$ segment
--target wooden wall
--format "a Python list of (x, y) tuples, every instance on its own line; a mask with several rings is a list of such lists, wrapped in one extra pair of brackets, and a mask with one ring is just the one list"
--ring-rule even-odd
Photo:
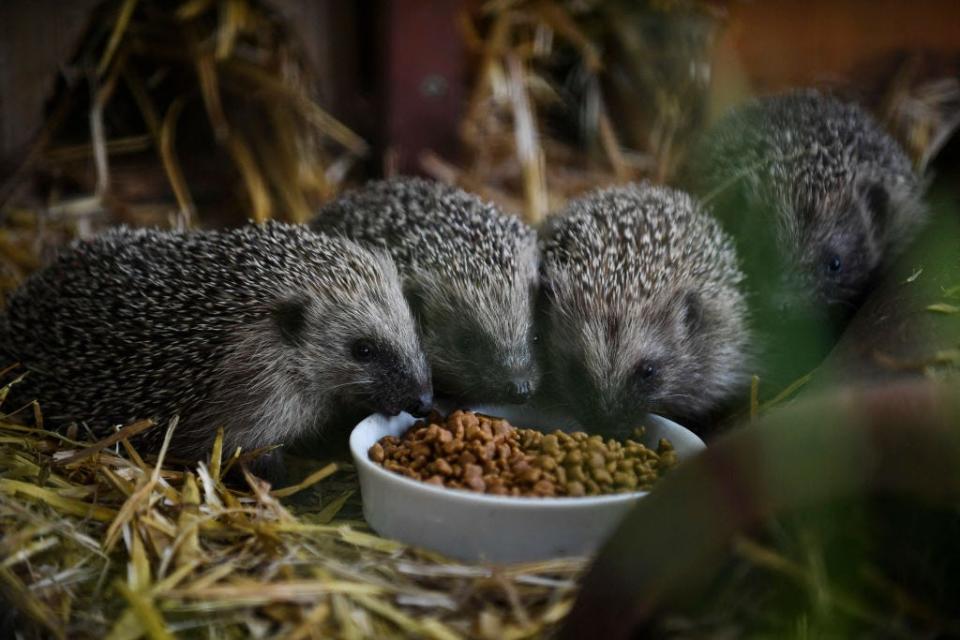
[(914, 55), (922, 56), (928, 73), (936, 75), (960, 75), (960, 2), (952, 0), (718, 0), (713, 3), (727, 15), (726, 24), (717, 46), (713, 77), (714, 96), (713, 112), (721, 111), (747, 93), (766, 93), (804, 85), (829, 85), (850, 86), (868, 92), (898, 67), (896, 63)]
[(2, 0), (0, 4), (0, 158), (4, 158), (27, 143), (33, 131), (41, 121), (44, 101), (53, 89), (55, 76), (58, 66), (67, 60), (74, 46), (74, 41), (86, 24), (86, 16), (98, 0)]

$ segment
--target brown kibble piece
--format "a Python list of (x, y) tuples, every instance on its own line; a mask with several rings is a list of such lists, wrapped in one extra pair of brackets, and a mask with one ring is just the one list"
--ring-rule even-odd
[(526, 483), (537, 483), (539, 480), (542, 473), (541, 469), (534, 467), (528, 467), (519, 474), (520, 481)]
[(474, 464), (466, 464), (465, 467), (463, 477), (468, 481), (473, 479), (482, 477), (483, 471), (482, 467), (478, 465)]
[(505, 436), (511, 432), (512, 427), (507, 421), (503, 420), (494, 420), (493, 423), (493, 431), (496, 436)]
[(482, 478), (478, 476), (467, 481), (467, 486), (472, 490), (478, 492), (484, 492), (486, 488), (486, 484)]
[(547, 496), (551, 496), (555, 495), (555, 488), (554, 484), (546, 480), (542, 480), (535, 483), (532, 490), (536, 495)]

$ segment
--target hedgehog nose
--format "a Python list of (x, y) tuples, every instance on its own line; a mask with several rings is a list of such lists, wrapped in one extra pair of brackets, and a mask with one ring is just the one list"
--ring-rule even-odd
[(426, 392), (422, 394), (407, 407), (406, 411), (415, 417), (426, 417), (433, 408), (433, 394), (430, 392)]
[(531, 397), (533, 389), (531, 381), (526, 378), (522, 378), (509, 381), (506, 386), (506, 395), (509, 400), (516, 403), (524, 403)]

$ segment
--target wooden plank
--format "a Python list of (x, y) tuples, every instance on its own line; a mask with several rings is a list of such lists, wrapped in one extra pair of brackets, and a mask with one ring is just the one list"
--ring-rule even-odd
[(97, 0), (72, 0), (66, 3), (55, 0), (5, 0), (0, 3), (0, 159), (25, 146), (42, 121), (44, 104), (53, 89), (57, 69), (68, 57), (85, 25), (88, 12), (97, 4)]
[(446, 156), (454, 154), (458, 146), (457, 130), (466, 98), (466, 56), (458, 22), (467, 2), (460, 0), (438, 0), (431, 2), (416, 0), (388, 0), (382, 4), (381, 25), (383, 37), (380, 113), (384, 114), (383, 145), (394, 152), (399, 172), (417, 172), (419, 153), (429, 149)]
[[(856, 89), (871, 91), (878, 87), (862, 86), (875, 80), (864, 75), (876, 74), (878, 64), (884, 69), (897, 57), (918, 53), (936, 60), (953, 61), (952, 72), (957, 74), (960, 57), (960, 4), (954, 0), (926, 0), (922, 2), (905, 2), (897, 0), (767, 0), (760, 2), (717, 0), (714, 4), (727, 13), (727, 26), (717, 44), (712, 80), (714, 115), (746, 94), (775, 92), (793, 87), (820, 84), (852, 85)], [(950, 72), (949, 64), (939, 72)]]

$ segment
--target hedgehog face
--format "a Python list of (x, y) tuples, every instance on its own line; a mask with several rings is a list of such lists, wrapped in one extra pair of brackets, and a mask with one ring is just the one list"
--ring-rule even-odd
[(418, 415), (425, 414), (432, 406), (432, 392), (429, 369), (419, 344), (412, 317), (397, 287), (395, 291), (385, 289), (362, 292), (336, 299), (301, 296), (286, 299), (273, 307), (273, 319), (286, 352), (287, 383), (301, 397), (313, 402), (336, 405), (352, 412), (378, 412), (393, 415), (405, 410)]
[(516, 217), (504, 214), (496, 206), (460, 189), (430, 180), (401, 177), (370, 183), (324, 207), (312, 224), (390, 251), (404, 279), (408, 300), (416, 313), (437, 391), (462, 403), (525, 401), (535, 390), (539, 377), (533, 351), (531, 288), (536, 280), (536, 234)]
[(544, 231), (541, 283), (544, 292), (540, 316), (544, 323), (545, 401), (575, 414), (587, 429), (628, 433), (649, 410), (680, 418), (700, 418), (744, 383), (749, 332), (746, 326), (746, 305), (738, 286), (743, 279), (730, 237), (683, 192), (642, 184), (598, 191), (571, 203), (566, 212), (551, 219)]
[(517, 282), (512, 286), (501, 287), (464, 283), (454, 292), (448, 282), (431, 286), (428, 279), (420, 278), (420, 285), (411, 294), (421, 330), (424, 347), (429, 359), (437, 392), (463, 403), (494, 402), (523, 403), (533, 394), (539, 383), (539, 371), (533, 351), (535, 337), (532, 316), (533, 286), (528, 282)]
[(774, 306), (791, 311), (828, 306), (851, 306), (866, 287), (882, 259), (882, 238), (888, 214), (889, 198), (883, 184), (874, 183), (853, 189), (853, 193), (828, 194), (817, 202), (803, 202), (793, 207), (794, 229), (781, 234), (782, 255), (787, 259), (773, 295)]
[(562, 301), (554, 301), (547, 315), (545, 345), (549, 383), (556, 407), (571, 413), (588, 429), (623, 436), (638, 426), (646, 413), (653, 412), (676, 416), (697, 415), (719, 390), (708, 388), (721, 355), (712, 353), (714, 346), (706, 341), (710, 333), (701, 299), (696, 293), (687, 292), (634, 301), (595, 313), (564, 306)]
[[(706, 134), (691, 158), (687, 173), (703, 195), (709, 194), (714, 207), (739, 239), (739, 248), (747, 261), (751, 284), (761, 295), (761, 304), (769, 304), (775, 312), (804, 316), (843, 315), (844, 308), (854, 306), (879, 266), (902, 248), (927, 216), (921, 201), (923, 188), (906, 153), (869, 114), (857, 106), (809, 89), (754, 100), (733, 110)], [(720, 200), (734, 203), (727, 208)]]

